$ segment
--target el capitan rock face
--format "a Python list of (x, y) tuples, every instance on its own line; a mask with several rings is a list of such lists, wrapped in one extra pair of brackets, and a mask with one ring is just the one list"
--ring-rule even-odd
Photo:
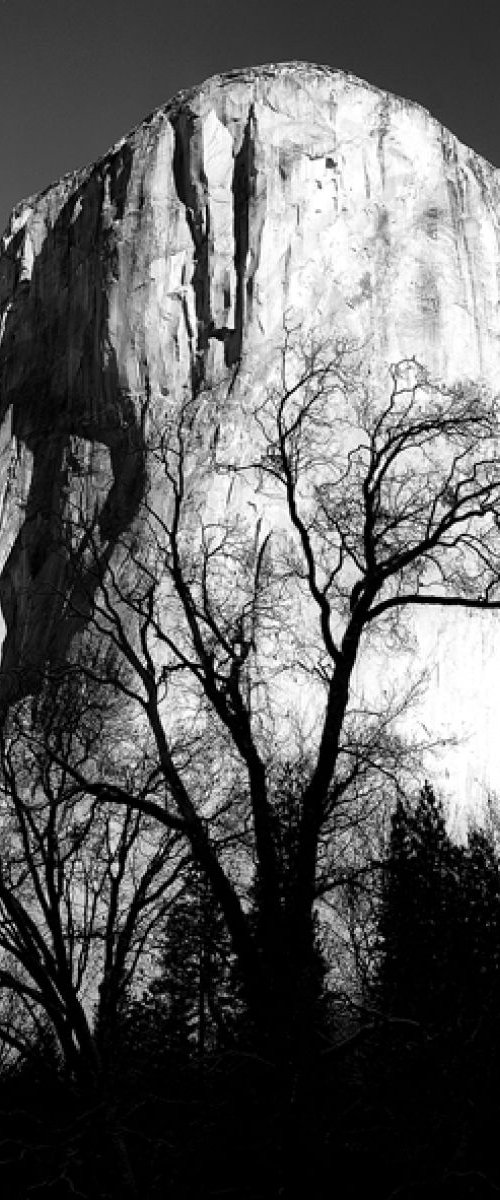
[(383, 364), (413, 354), (441, 378), (477, 378), (496, 388), (500, 374), (500, 189), (497, 171), (454, 137), (421, 108), (329, 68), (293, 63), (232, 72), (173, 98), (94, 165), (66, 178), (16, 207), (0, 245), (0, 465), (2, 496), (0, 515), (0, 600), (6, 626), (2, 666), (3, 699), (16, 694), (20, 670), (35, 666), (55, 645), (61, 653), (76, 624), (62, 613), (68, 568), (59, 533), (68, 494), (80, 490), (83, 504), (99, 504), (103, 564), (121, 532), (135, 520), (144, 487), (144, 419), (150, 404), (159, 420), (186, 393), (217, 381), (227, 397), (216, 417), (222, 443), (245, 436), (239, 365), (244, 360), (246, 380), (256, 373), (263, 384), (287, 312), (291, 323), (346, 334), (368, 347), (372, 361)]

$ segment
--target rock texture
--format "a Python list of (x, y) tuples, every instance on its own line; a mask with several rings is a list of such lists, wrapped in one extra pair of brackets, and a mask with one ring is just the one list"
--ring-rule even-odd
[(134, 520), (144, 486), (143, 421), (148, 402), (169, 407), (184, 390), (220, 379), (232, 387), (223, 433), (234, 438), (243, 421), (237, 369), (242, 359), (264, 379), (271, 350), (282, 328), (284, 308), (293, 322), (345, 332), (368, 345), (374, 360), (384, 362), (413, 354), (444, 378), (474, 377), (497, 387), (500, 373), (500, 191), (497, 171), (443, 128), (423, 109), (330, 68), (292, 63), (232, 72), (175, 97), (92, 166), (67, 177), (16, 207), (0, 245), (0, 464), (2, 495), (0, 519), (0, 601), (6, 627), (2, 667), (3, 698), (15, 693), (20, 668), (36, 664), (54, 643), (61, 649), (73, 630), (62, 609), (66, 564), (58, 536), (69, 481), (84, 490), (90, 505), (99, 499), (103, 555), (110, 555), (119, 532)]

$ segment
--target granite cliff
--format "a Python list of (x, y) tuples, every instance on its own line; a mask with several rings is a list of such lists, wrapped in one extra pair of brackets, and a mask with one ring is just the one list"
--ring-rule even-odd
[(17, 693), (20, 673), (66, 645), (75, 623), (62, 612), (68, 566), (59, 535), (69, 492), (91, 507), (98, 503), (103, 563), (109, 560), (121, 532), (135, 520), (145, 484), (144, 423), (151, 405), (160, 421), (187, 389), (198, 393), (216, 383), (226, 393), (223, 407), (206, 415), (222, 445), (246, 435), (240, 363), (246, 379), (258, 372), (263, 383), (286, 309), (292, 323), (342, 333), (369, 347), (373, 362), (386, 363), (413, 354), (444, 380), (467, 376), (498, 387), (500, 371), (500, 189), (498, 172), (417, 106), (328, 67), (292, 63), (231, 72), (176, 96), (96, 162), (16, 206), (0, 244), (0, 600), (5, 627), (2, 668), (3, 700)]

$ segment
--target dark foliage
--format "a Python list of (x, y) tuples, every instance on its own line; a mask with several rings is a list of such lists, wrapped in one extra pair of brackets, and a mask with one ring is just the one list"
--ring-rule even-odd
[[(380, 1161), (397, 1195), (490, 1196), (500, 1187), (494, 1131), (500, 1115), (500, 1048), (499, 1025), (500, 977), (500, 873), (493, 837), (482, 831), (472, 830), (464, 847), (455, 845), (447, 833), (442, 806), (427, 784), (415, 804), (399, 804), (393, 817), (380, 920), (380, 957), (376, 983), (369, 1001), (379, 1024), (363, 1063), (367, 1093), (371, 1098), (371, 1136), (374, 1161)], [(369, 1154), (368, 1138), (363, 1149)]]
[[(399, 803), (394, 813), (380, 899), (379, 940), (370, 989), (362, 998), (356, 1019), (344, 1017), (337, 997), (329, 994), (318, 942), (310, 965), (316, 1037), (309, 1039), (307, 1060), (292, 1052), (288, 1064), (252, 1042), (223, 919), (198, 872), (193, 869), (169, 912), (160, 949), (158, 975), (141, 1000), (129, 1000), (122, 1010), (119, 1046), (105, 1097), (69, 1077), (49, 1036), (44, 1034), (26, 1057), (4, 1073), (0, 1082), (2, 1195), (11, 1200), (33, 1198), (122, 1200), (125, 1193), (118, 1166), (120, 1142), (125, 1145), (140, 1200), (217, 1200), (266, 1200), (307, 1195), (312, 1200), (330, 1200), (337, 1179), (341, 1197), (482, 1197), (494, 1196), (500, 1188), (496, 1137), (500, 1115), (500, 1040), (498, 1031), (500, 991), (500, 869), (493, 835), (472, 830), (465, 845), (457, 846), (448, 835), (442, 805), (427, 785), (416, 802)], [(280, 828), (290, 843), (283, 861), (293, 860), (294, 805), (288, 791), (288, 812), (280, 811)], [(294, 948), (284, 943), (284, 970), (289, 973)], [(254, 889), (255, 923), (260, 920), (258, 880)]]

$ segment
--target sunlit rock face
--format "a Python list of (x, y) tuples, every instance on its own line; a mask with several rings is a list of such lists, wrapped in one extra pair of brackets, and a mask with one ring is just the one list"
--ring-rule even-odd
[[(199, 392), (216, 381), (227, 397), (217, 416), (219, 445), (244, 443), (247, 380), (264, 384), (283, 330), (283, 313), (291, 326), (346, 334), (364, 346), (370, 361), (383, 364), (413, 354), (443, 379), (479, 378), (496, 388), (500, 372), (499, 243), (500, 199), (498, 173), (417, 105), (382, 92), (351, 76), (323, 67), (294, 63), (233, 72), (176, 97), (96, 162), (17, 206), (0, 245), (0, 473), (0, 600), (6, 628), (2, 667), (3, 701), (19, 692), (19, 679), (48, 653), (63, 652), (76, 620), (64, 616), (62, 598), (68, 585), (67, 560), (59, 535), (69, 492), (91, 510), (98, 503), (103, 562), (107, 561), (119, 536), (137, 517), (147, 471), (144, 452), (144, 414), (152, 407), (160, 421), (188, 390)], [(207, 446), (214, 417), (207, 405)]]

